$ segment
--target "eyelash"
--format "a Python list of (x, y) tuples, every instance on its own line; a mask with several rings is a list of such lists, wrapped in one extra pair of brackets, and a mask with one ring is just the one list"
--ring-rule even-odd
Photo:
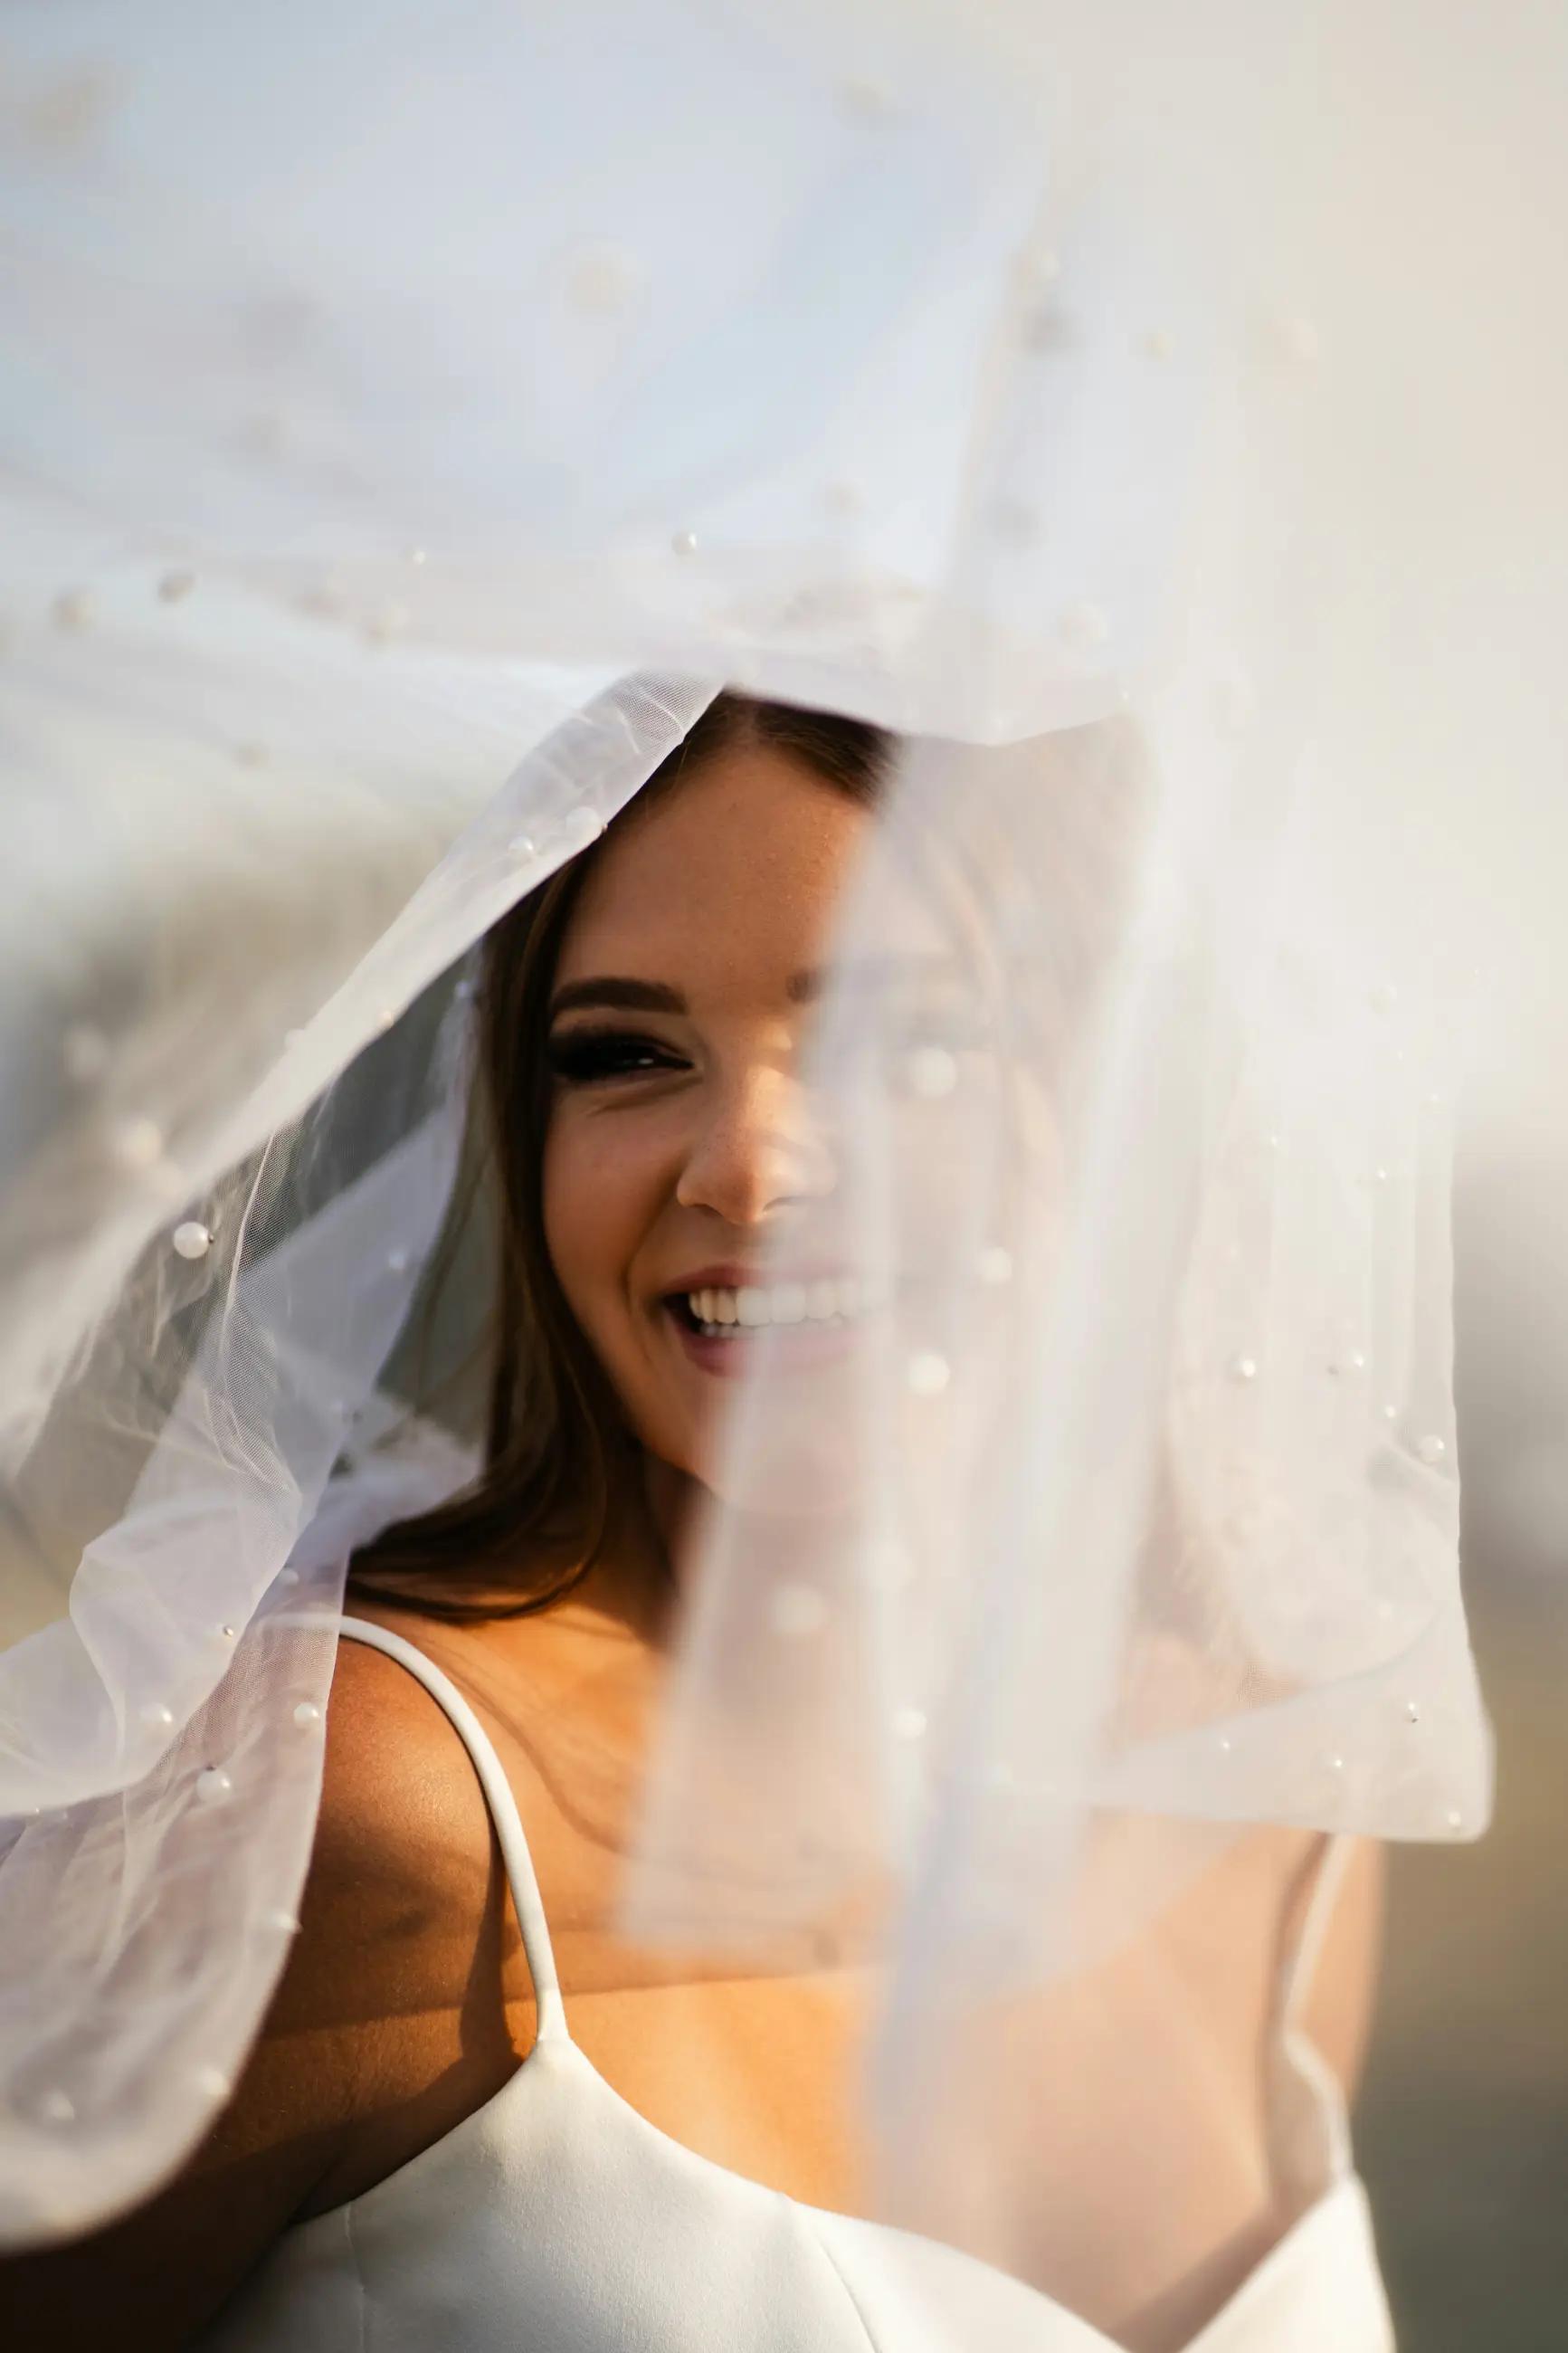
[(646, 1077), (655, 1071), (685, 1068), (683, 1060), (659, 1041), (643, 1034), (621, 1030), (577, 1029), (547, 1042), (546, 1054), (551, 1070), (557, 1078), (571, 1085), (588, 1085)]

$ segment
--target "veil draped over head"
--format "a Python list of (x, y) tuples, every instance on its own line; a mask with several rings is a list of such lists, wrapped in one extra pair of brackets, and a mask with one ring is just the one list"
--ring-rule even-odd
[[(1508, 638), (1538, 623), (1562, 527), (1563, 331), (1533, 297), (1551, 278), (1564, 27), (1528, 6), (881, 1), (603, 0), (597, 7), (59, 0), (0, 14), (4, 864), (0, 1176), (0, 2233), (17, 2244), (82, 2232), (165, 2179), (212, 2120), (283, 1963), (310, 1845), (346, 1556), (374, 1531), (461, 1490), (484, 1459), (469, 1367), (491, 1343), (485, 1284), (447, 1250), (470, 1107), (478, 943), (511, 905), (595, 840), (722, 689), (871, 720), (899, 740), (881, 819), (845, 908), (809, 1054), (837, 1175), (790, 1247), (853, 1271), (872, 1303), (854, 1349), (805, 1382), (763, 1343), (738, 1396), (689, 1577), (626, 1905), (639, 1934), (728, 1946), (870, 1915), (888, 1964), (871, 2099), (889, 2209), (959, 2236), (1071, 2106), (1016, 2100), (986, 2018), (1133, 1947), (1189, 1873), (1258, 1822), (1426, 1840), (1482, 1830), (1490, 1767), (1458, 1590), (1446, 1186), (1469, 956), (1447, 827), (1489, 773)], [(1514, 710), (1509, 756), (1551, 768)]]

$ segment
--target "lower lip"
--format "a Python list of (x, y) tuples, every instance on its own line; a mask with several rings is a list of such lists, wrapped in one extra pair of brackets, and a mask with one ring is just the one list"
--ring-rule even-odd
[(736, 1377), (754, 1368), (765, 1350), (767, 1360), (784, 1370), (804, 1370), (843, 1359), (854, 1349), (863, 1327), (858, 1323), (776, 1324), (748, 1330), (744, 1338), (716, 1339), (690, 1328), (673, 1306), (666, 1305), (663, 1312), (690, 1362), (700, 1370), (719, 1377)]

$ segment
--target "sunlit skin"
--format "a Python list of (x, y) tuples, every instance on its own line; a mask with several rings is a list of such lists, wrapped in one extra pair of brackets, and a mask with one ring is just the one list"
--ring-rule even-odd
[[(645, 1951), (616, 1932), (619, 1878), (668, 1645), (668, 1554), (733, 1387), (670, 1317), (670, 1289), (712, 1267), (742, 1271), (832, 1229), (835, 1153), (799, 1060), (835, 910), (872, 820), (847, 798), (772, 749), (721, 753), (608, 842), (563, 939), (551, 1035), (554, 1090), (543, 1173), (546, 1240), (563, 1293), (642, 1447), (649, 1514), (629, 1521), (578, 1596), (542, 1616), (457, 1628), (379, 1608), (455, 1678), (493, 1741), (528, 1831), (574, 2039), (613, 2088), (668, 2137), (726, 2168), (811, 2204), (865, 2212), (874, 2204), (852, 2121), (867, 1975), (799, 1936), (752, 1959)], [(144, 2209), (82, 2247), (7, 2266), (0, 2284), (30, 2353), (111, 2340), (122, 2353), (177, 2353), (292, 2221), (331, 2211), (381, 2181), (491, 2099), (525, 2059), (533, 2037), (533, 1994), (474, 1769), (442, 1713), (393, 1661), (343, 1643), (330, 1714), (321, 1817), (291, 1959), (236, 2095), (184, 2173)], [(980, 2212), (970, 2239), (1077, 2305), (1136, 2353), (1175, 2353), (1236, 2286), (1286, 2222), (1262, 2162), (1257, 2113), (1281, 1926), (1298, 1905), (1315, 1842), (1307, 1833), (1265, 1831), (1237, 1838), (1122, 1954), (981, 2027), (999, 2038), (1019, 2146), (1033, 2150), (1014, 2213)], [(1377, 1907), (1375, 1857), (1358, 1857), (1319, 1965), (1306, 2022), (1333, 2066), (1353, 2074), (1373, 1986)], [(614, 1033), (619, 1073), (584, 1069), (584, 1033)], [(580, 992), (606, 979), (637, 984), (638, 1006), (589, 1004)]]

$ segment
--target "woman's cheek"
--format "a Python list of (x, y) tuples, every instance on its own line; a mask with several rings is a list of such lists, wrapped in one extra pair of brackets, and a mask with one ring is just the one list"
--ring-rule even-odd
[(553, 1270), (570, 1307), (580, 1323), (584, 1322), (595, 1264), (604, 1258), (604, 1243), (595, 1236), (606, 1205), (582, 1124), (568, 1110), (556, 1117), (547, 1140), (542, 1170), (542, 1218), (545, 1241)]
[(547, 1136), (542, 1170), (542, 1209), (546, 1248), (567, 1303), (591, 1343), (599, 1350), (614, 1346), (617, 1322), (625, 1322), (629, 1272), (646, 1226), (644, 1157), (631, 1123), (596, 1120), (565, 1106)]

